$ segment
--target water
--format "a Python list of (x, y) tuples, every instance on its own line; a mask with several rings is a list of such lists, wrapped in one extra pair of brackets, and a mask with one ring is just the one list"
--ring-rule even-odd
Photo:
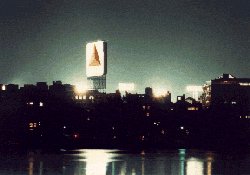
[(40, 151), (31, 151), (23, 153), (1, 153), (0, 158), (0, 175), (250, 175), (250, 153), (222, 153), (206, 151), (190, 150), (181, 149), (177, 150), (143, 151), (131, 152), (119, 150), (94, 150), (86, 149), (84, 150), (76, 150), (68, 151), (62, 150), (56, 153), (43, 153)]

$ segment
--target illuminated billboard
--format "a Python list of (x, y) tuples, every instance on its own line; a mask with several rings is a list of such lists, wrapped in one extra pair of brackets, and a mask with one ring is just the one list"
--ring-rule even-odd
[(95, 42), (87, 43), (86, 48), (86, 73), (87, 77), (96, 77), (106, 75), (107, 71), (107, 43), (103, 41), (97, 41)]

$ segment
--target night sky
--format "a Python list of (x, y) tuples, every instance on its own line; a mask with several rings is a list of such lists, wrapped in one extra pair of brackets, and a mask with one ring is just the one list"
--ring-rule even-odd
[(85, 46), (87, 42), (100, 39), (108, 41), (108, 61), (107, 92), (113, 92), (118, 86), (118, 82), (134, 82), (137, 86), (137, 92), (143, 92), (146, 86), (166, 88), (172, 92), (174, 96), (185, 93), (185, 86), (192, 84), (203, 85), (205, 81), (213, 79), (224, 73), (230, 73), (238, 77), (250, 77), (250, 0), (244, 0), (111, 0), (78, 0), (0, 0), (0, 83), (16, 83), (20, 84), (29, 83), (33, 84), (38, 81), (47, 81), (50, 85), (53, 80), (61, 80), (65, 83), (75, 84), (86, 80), (85, 69)]

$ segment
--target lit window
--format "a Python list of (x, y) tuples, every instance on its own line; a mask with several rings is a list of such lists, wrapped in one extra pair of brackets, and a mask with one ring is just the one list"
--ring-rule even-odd
[(142, 107), (145, 111), (145, 106), (143, 106)]
[(146, 116), (149, 117), (150, 115), (150, 113), (146, 113)]
[(92, 96), (90, 96), (89, 99), (92, 100), (95, 98)]
[(79, 96), (80, 101), (82, 98), (82, 96)]
[(163, 135), (165, 134), (165, 130), (163, 128), (161, 131), (162, 136)]
[(34, 103), (33, 102), (29, 102), (26, 104), (32, 106)]
[(29, 127), (32, 128), (33, 128), (33, 123), (29, 123)]
[(45, 106), (44, 105), (43, 102), (40, 102), (39, 105), (41, 107)]
[(181, 126), (180, 129), (183, 130), (184, 128), (184, 126)]
[(250, 86), (250, 83), (239, 83), (241, 87), (242, 86)]
[(150, 108), (150, 106), (147, 106), (148, 111)]
[(86, 100), (86, 95), (85, 96), (84, 94), (83, 99)]
[(36, 128), (37, 127), (37, 123), (30, 122), (29, 124), (29, 128)]
[(198, 108), (196, 107), (188, 107), (188, 110), (198, 110)]
[(79, 97), (77, 96), (75, 96), (75, 99), (79, 99)]

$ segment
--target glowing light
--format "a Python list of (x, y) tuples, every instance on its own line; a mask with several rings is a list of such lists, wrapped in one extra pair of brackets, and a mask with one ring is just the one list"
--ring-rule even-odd
[(250, 86), (250, 83), (239, 83), (241, 87), (242, 86)]
[(188, 107), (187, 110), (193, 111), (196, 110), (194, 111), (198, 110), (198, 107)]
[(198, 159), (194, 158), (191, 158), (187, 160), (186, 175), (203, 175), (203, 171), (204, 167), (202, 166), (204, 166), (202, 161)]
[(167, 95), (168, 93), (169, 92), (165, 89), (161, 88), (155, 88), (154, 87), (153, 92), (154, 97), (163, 97)]
[(119, 85), (118, 89), (119, 87), (119, 91), (123, 92), (127, 91), (128, 92), (134, 91), (135, 89), (135, 84), (133, 83), (119, 83), (118, 87)]
[(187, 91), (191, 92), (195, 91), (196, 92), (202, 92), (203, 91), (202, 86), (190, 85), (186, 87)]
[(89, 149), (85, 150), (82, 150), (82, 153), (79, 155), (84, 158), (83, 161), (86, 161), (86, 175), (106, 175), (107, 167), (108, 163), (112, 161), (115, 155), (113, 152), (115, 150), (109, 151), (111, 150), (104, 150)]
[(4, 85), (3, 84), (1, 89), (4, 91), (6, 90), (6, 86)]
[(29, 102), (26, 104), (32, 106), (34, 103), (35, 102)]
[(43, 102), (40, 102), (39, 105), (41, 107), (45, 106), (44, 105)]
[(212, 175), (212, 163), (213, 159), (212, 155), (208, 155), (207, 160), (207, 175)]
[(29, 122), (29, 126), (30, 130), (34, 130), (32, 129), (37, 127), (37, 123), (35, 123), (31, 122), (30, 124)]
[(186, 87), (186, 89), (187, 91), (192, 93), (192, 95), (193, 99), (198, 100), (198, 96), (200, 92), (203, 92), (203, 90), (202, 86), (190, 85)]
[(87, 86), (82, 83), (79, 83), (75, 85), (75, 90), (74, 88), (75, 92), (75, 93), (80, 94), (86, 93), (87, 89)]

